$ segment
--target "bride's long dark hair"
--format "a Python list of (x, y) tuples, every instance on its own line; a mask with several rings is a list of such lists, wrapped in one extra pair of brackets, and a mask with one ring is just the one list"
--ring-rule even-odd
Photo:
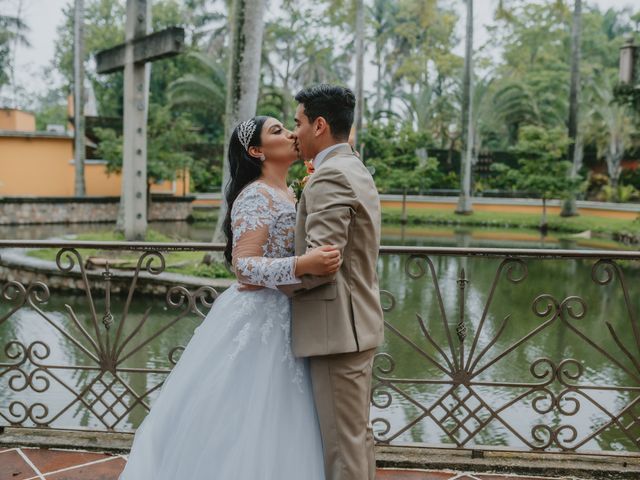
[[(232, 255), (233, 241), (231, 215), (234, 202), (244, 187), (258, 178), (262, 171), (262, 164), (261, 160), (250, 155), (240, 141), (238, 135), (238, 125), (231, 134), (228, 155), (230, 178), (225, 190), (225, 195), (227, 207), (226, 216), (223, 225), (223, 231), (226, 237), (226, 247), (224, 251), (224, 255), (227, 262), (232, 263)], [(253, 146), (259, 147), (261, 144), (261, 131), (264, 124), (268, 117), (264, 116), (256, 116), (252, 120), (256, 125), (255, 130), (248, 144), (248, 147)]]

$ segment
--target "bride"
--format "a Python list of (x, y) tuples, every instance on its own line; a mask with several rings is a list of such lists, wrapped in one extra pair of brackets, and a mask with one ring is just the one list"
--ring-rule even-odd
[(129, 460), (119, 480), (258, 480), (324, 480), (322, 445), (307, 367), (304, 360), (293, 357), (290, 344), (290, 300), (277, 289), (278, 285), (295, 284), (303, 274), (324, 275), (334, 273), (340, 267), (340, 253), (331, 246), (318, 247), (299, 257), (294, 257), (295, 197), (286, 184), (287, 170), (298, 157), (294, 136), (275, 118), (256, 117), (239, 125), (232, 134), (229, 147), (230, 181), (226, 194), (228, 210), (224, 225), (227, 242), (225, 257), (233, 265), (238, 281), (218, 297), (204, 321), (196, 330), (177, 364), (167, 378), (151, 411), (136, 432)]

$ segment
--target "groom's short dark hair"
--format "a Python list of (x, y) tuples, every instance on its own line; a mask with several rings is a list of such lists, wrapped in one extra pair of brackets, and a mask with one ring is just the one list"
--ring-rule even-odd
[(323, 117), (329, 125), (334, 138), (346, 140), (349, 136), (354, 119), (355, 95), (349, 88), (326, 84), (320, 84), (305, 88), (296, 94), (295, 99), (297, 102), (304, 105), (304, 113), (312, 123), (316, 118)]

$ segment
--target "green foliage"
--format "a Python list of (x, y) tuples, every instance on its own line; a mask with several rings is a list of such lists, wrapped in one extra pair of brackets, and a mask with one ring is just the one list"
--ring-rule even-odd
[[(170, 107), (151, 104), (150, 109), (147, 136), (148, 140), (147, 151), (147, 164), (149, 180), (156, 182), (175, 179), (177, 174), (190, 167), (193, 161), (193, 155), (185, 148), (192, 144), (196, 144), (200, 141), (200, 137), (189, 118), (185, 115), (179, 116), (173, 116)], [(108, 162), (107, 169), (112, 172), (122, 170), (122, 137), (111, 129), (95, 129), (101, 141), (97, 153)]]
[[(167, 87), (168, 99), (172, 106), (191, 113), (201, 127), (203, 134), (211, 141), (221, 141), (224, 134), (224, 118), (226, 98), (226, 62), (214, 52), (208, 54), (198, 51), (191, 51), (184, 57), (189, 66), (182, 74), (169, 83)], [(152, 77), (159, 76), (162, 72), (154, 71)]]
[[(184, 252), (165, 252), (163, 255), (165, 259), (166, 267), (165, 271), (208, 278), (233, 278), (234, 276), (227, 268), (225, 264), (220, 262), (214, 262), (207, 264), (202, 263), (202, 252)], [(126, 261), (120, 265), (125, 268), (135, 267), (139, 258), (139, 252), (104, 251), (92, 249), (83, 251), (84, 257), (95, 256)], [(109, 231), (78, 234), (73, 240), (84, 241), (116, 241), (123, 242), (125, 238), (123, 232)], [(157, 243), (164, 243), (180, 241), (154, 230), (148, 228), (143, 241)], [(55, 260), (58, 249), (35, 249), (28, 252), (28, 256), (50, 261)]]
[(262, 65), (263, 75), (258, 112), (274, 116), (285, 122), (292, 122), (295, 105), (293, 98), (295, 92), (305, 86), (317, 83), (330, 83), (349, 84), (352, 72), (350, 68), (351, 56), (349, 49), (336, 48), (337, 36), (326, 34), (337, 28), (321, 9), (306, 6), (297, 2), (285, 1), (281, 12), (274, 20), (266, 22), (265, 27)]
[(625, 151), (632, 145), (633, 133), (633, 126), (632, 115), (628, 107), (615, 101), (613, 86), (614, 71), (604, 71), (595, 79), (588, 84), (588, 98), (590, 107), (588, 113), (590, 120), (585, 129), (587, 135), (596, 146), (598, 151), (598, 155), (605, 160), (614, 195), (622, 172), (622, 162)]
[[(124, 1), (116, 0), (86, 0), (85, 5), (85, 62), (94, 57), (97, 52), (116, 46), (124, 41), (125, 11)], [(121, 72), (105, 75), (98, 75), (89, 68), (86, 72), (87, 77), (91, 82), (96, 95), (100, 114), (104, 116), (122, 116), (123, 77)], [(166, 103), (168, 86), (192, 67), (192, 60), (182, 55), (153, 63), (150, 87), (150, 101), (162, 104)], [(64, 9), (64, 23), (57, 28), (58, 36), (56, 40), (53, 64), (64, 77), (67, 90), (72, 85), (73, 75), (73, 40), (74, 2), (70, 0)], [(154, 31), (174, 25), (183, 25), (189, 30), (189, 20), (194, 13), (176, 0), (157, 0), (152, 4), (152, 22)]]
[(605, 186), (609, 185), (609, 180), (608, 176), (603, 174), (597, 173), (591, 173), (585, 183), (583, 187), (587, 200), (603, 200), (602, 196), (602, 192)]
[(602, 192), (602, 200), (609, 202), (627, 202), (639, 199), (639, 193), (637, 189), (632, 185), (618, 185), (616, 188), (608, 184), (603, 187)]
[[(84, 42), (85, 62), (89, 61), (98, 51), (118, 45), (124, 41), (124, 32), (125, 12), (123, 2), (116, 0), (87, 0), (85, 4)], [(74, 2), (70, 0), (63, 9), (64, 21), (57, 29), (53, 63), (56, 69), (65, 79), (65, 90), (70, 92), (73, 81), (73, 62)], [(120, 116), (122, 112), (122, 98), (123, 92), (122, 73), (99, 76), (87, 69), (86, 74), (93, 87), (96, 95), (100, 114), (106, 116)]]
[(549, 129), (533, 126), (525, 126), (520, 131), (520, 137), (515, 149), (519, 156), (519, 168), (515, 169), (499, 163), (492, 165), (492, 171), (497, 183), (503, 187), (534, 193), (543, 199), (560, 198), (567, 198), (576, 192), (581, 182), (581, 178), (571, 179), (566, 175), (572, 165), (563, 159), (569, 143), (566, 132), (562, 128)]
[(630, 169), (623, 171), (620, 180), (621, 184), (626, 185), (633, 185), (636, 189), (640, 189), (640, 169), (636, 168), (637, 169)]
[(43, 132), (48, 124), (56, 124), (66, 126), (68, 113), (67, 114), (66, 96), (58, 89), (51, 89), (35, 100), (35, 108), (37, 112), (36, 119), (36, 129)]
[(219, 165), (212, 165), (208, 159), (194, 158), (190, 170), (192, 185), (192, 191), (197, 192), (211, 192), (220, 189), (222, 182), (222, 172)]
[[(376, 169), (376, 179), (382, 191), (457, 187), (455, 172), (446, 176), (432, 158), (420, 161), (416, 150), (429, 146), (454, 151), (460, 149), (462, 76), (463, 59), (455, 53), (463, 20), (454, 4), (432, 0), (372, 0), (366, 3), (366, 36), (376, 75), (372, 91), (365, 92), (365, 161)], [(538, 179), (544, 172), (533, 167), (548, 164), (562, 177), (566, 153), (549, 155), (544, 141), (524, 147), (531, 126), (555, 132), (566, 131), (571, 54), (571, 2), (556, 0), (504, 0), (498, 5), (488, 45), (475, 45), (475, 85), (472, 103), (475, 156), (481, 151), (517, 149), (527, 162), (528, 189), (548, 193), (560, 189)], [(149, 98), (152, 104), (173, 106), (170, 115), (162, 117), (167, 131), (182, 114), (200, 134), (199, 140), (215, 145), (216, 155), (191, 154), (192, 179), (196, 190), (219, 188), (226, 91), (228, 27), (226, 18), (229, 2), (202, 0), (158, 0), (153, 2), (153, 29), (175, 24), (187, 28), (188, 54), (153, 63)], [(353, 85), (354, 1), (322, 0), (311, 8), (307, 3), (284, 0), (280, 9), (272, 11), (265, 28), (258, 113), (277, 117), (290, 126), (295, 106), (292, 95), (304, 85), (324, 81)], [(597, 81), (617, 70), (618, 54), (624, 36), (637, 29), (637, 16), (621, 7), (604, 11), (586, 2), (583, 9), (581, 70), (582, 84), (580, 130), (588, 148), (598, 144), (603, 161), (615, 132), (629, 133), (631, 124), (625, 118), (617, 129), (609, 107), (611, 103), (596, 91)], [(123, 42), (124, 8), (123, 0), (86, 0), (86, 59), (98, 51)], [(97, 96), (100, 116), (122, 116), (122, 74), (94, 75), (88, 61), (88, 77)], [(59, 26), (54, 65), (66, 79), (64, 97), (71, 83), (72, 63), (73, 2), (69, 0), (65, 10), (65, 22)], [(478, 183), (477, 188), (521, 189), (525, 178), (496, 165), (495, 175)], [(38, 102), (38, 125), (60, 122), (60, 102), (52, 97), (50, 102)], [(617, 158), (609, 158), (615, 172), (620, 151), (639, 145), (640, 137), (629, 135), (616, 143)], [(3, 78), (3, 35), (0, 21), (0, 85)], [(120, 142), (114, 134), (102, 133), (112, 146)], [(162, 163), (173, 165), (187, 162), (164, 159)], [(174, 138), (165, 145), (181, 144)], [(110, 156), (120, 156), (116, 149)]]
[(433, 188), (455, 188), (457, 184), (457, 177), (454, 173), (446, 175), (440, 170), (438, 160), (428, 156), (427, 146), (431, 143), (428, 134), (415, 132), (408, 126), (398, 126), (391, 124), (371, 124), (363, 134), (364, 150), (366, 164), (374, 169), (374, 179), (380, 192), (394, 192), (403, 191), (418, 192)]
[(30, 28), (19, 18), (13, 16), (0, 14), (0, 87), (9, 82), (12, 70), (14, 67), (11, 63), (11, 47), (16, 44), (29, 45), (26, 35)]

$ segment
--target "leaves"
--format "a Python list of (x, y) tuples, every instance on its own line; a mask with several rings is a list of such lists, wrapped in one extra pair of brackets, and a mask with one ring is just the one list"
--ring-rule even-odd
[(9, 82), (11, 70), (15, 67), (11, 64), (11, 48), (18, 44), (29, 46), (29, 42), (26, 36), (30, 29), (20, 18), (13, 16), (0, 14), (0, 88), (5, 84)]
[(494, 187), (524, 191), (536, 194), (544, 199), (557, 198), (567, 198), (576, 192), (581, 182), (580, 178), (570, 179), (567, 173), (571, 167), (571, 163), (563, 159), (570, 142), (564, 129), (560, 128), (549, 129), (537, 126), (524, 126), (520, 132), (520, 137), (514, 151), (519, 155), (519, 168), (513, 168), (501, 163), (493, 164), (491, 168), (494, 177), (492, 181)]
[[(149, 114), (147, 156), (147, 162), (148, 174), (150, 181), (157, 182), (176, 179), (176, 174), (190, 167), (193, 161), (193, 155), (189, 152), (188, 147), (201, 141), (199, 134), (195, 131), (192, 122), (184, 115), (176, 117), (172, 115), (170, 107), (151, 104)], [(95, 129), (100, 141), (98, 152), (108, 163), (106, 168), (112, 172), (122, 170), (122, 137), (111, 129)]]
[(365, 156), (367, 165), (374, 170), (374, 179), (380, 192), (424, 191), (436, 186), (440, 188), (455, 188), (457, 181), (456, 175), (447, 175), (440, 170), (438, 160), (429, 156), (426, 147), (431, 142), (426, 133), (415, 133), (411, 127), (392, 124), (384, 125), (378, 123), (372, 125), (364, 132), (363, 139), (365, 146)]

